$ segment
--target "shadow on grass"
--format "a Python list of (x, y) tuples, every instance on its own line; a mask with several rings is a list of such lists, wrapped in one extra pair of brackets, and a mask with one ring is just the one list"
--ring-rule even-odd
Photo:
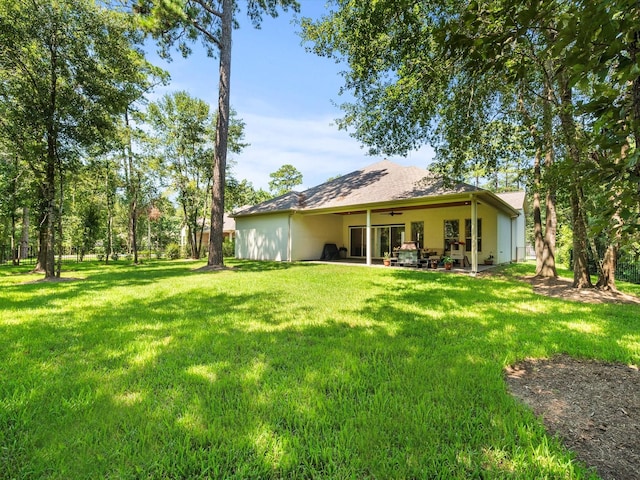
[[(89, 292), (96, 295), (113, 287), (129, 287), (152, 286), (163, 280), (183, 278), (188, 275), (215, 275), (218, 271), (205, 271), (199, 270), (203, 265), (202, 261), (148, 261), (135, 266), (129, 262), (114, 262), (107, 265), (96, 262), (83, 262), (63, 271), (63, 278), (75, 277), (71, 280), (62, 282), (39, 282), (43, 276), (24, 271), (23, 267), (14, 267), (16, 273), (10, 274), (8, 269), (4, 271), (13, 281), (2, 286), (2, 294), (0, 294), (0, 304), (6, 308), (35, 308), (47, 306), (52, 300), (61, 301), (71, 300)], [(260, 272), (281, 271), (308, 265), (281, 262), (244, 261), (230, 260), (228, 269), (220, 270), (239, 273), (248, 272)], [(31, 280), (18, 283), (15, 275), (29, 275)], [(16, 299), (15, 292), (25, 293), (20, 299)]]
[[(245, 270), (253, 275), (215, 275), (190, 289), (123, 299), (117, 306), (96, 304), (80, 321), (57, 321), (3, 326), (0, 357), (5, 374), (0, 389), (4, 408), (0, 426), (5, 433), (0, 447), (11, 477), (31, 476), (108, 477), (190, 477), (463, 478), (489, 476), (528, 478), (588, 476), (554, 440), (546, 437), (532, 415), (509, 398), (502, 381), (502, 367), (513, 359), (563, 351), (585, 356), (629, 357), (633, 351), (619, 342), (638, 331), (638, 320), (629, 320), (627, 306), (581, 306), (537, 297), (525, 284), (452, 275), (318, 266), (264, 270), (262, 262)], [(112, 283), (135, 289), (187, 274), (183, 267), (159, 267), (154, 271), (111, 279), (90, 277), (101, 289)], [(600, 331), (588, 332), (570, 327), (585, 320)], [(338, 287), (327, 287), (324, 278), (344, 278)], [(323, 287), (329, 291), (318, 298), (310, 293)], [(247, 278), (257, 283), (250, 289), (243, 287)]]

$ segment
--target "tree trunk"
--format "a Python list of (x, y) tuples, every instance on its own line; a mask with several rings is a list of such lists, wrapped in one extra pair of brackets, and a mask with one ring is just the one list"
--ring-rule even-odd
[(555, 258), (556, 234), (557, 227), (555, 185), (555, 181), (550, 173), (555, 162), (552, 114), (553, 90), (552, 86), (549, 80), (545, 80), (545, 98), (543, 102), (543, 133), (545, 157), (545, 171), (547, 172), (545, 185), (546, 189), (545, 202), (545, 229), (543, 245), (543, 254), (540, 269), (537, 273), (538, 277), (553, 278), (557, 277)]
[(20, 248), (20, 252), (19, 256), (22, 260), (28, 258), (29, 252), (29, 207), (23, 207), (22, 232), (21, 237)]
[(63, 180), (64, 180), (61, 162), (56, 152), (56, 164), (58, 172), (59, 182), (59, 199), (58, 208), (56, 214), (56, 224), (58, 248), (58, 258), (55, 275), (59, 278), (61, 274), (61, 269), (63, 253), (63, 234), (62, 219), (63, 209), (64, 187)]
[(555, 278), (557, 274), (555, 258), (556, 236), (557, 224), (555, 195), (551, 186), (548, 186), (545, 200), (546, 208), (545, 219), (546, 217), (544, 244), (542, 264), (540, 271), (536, 273), (538, 277)]
[(34, 273), (44, 273), (45, 269), (46, 259), (47, 255), (46, 246), (46, 238), (47, 234), (46, 227), (46, 205), (42, 204), (40, 206), (40, 212), (38, 226), (39, 224), (38, 233), (38, 247), (37, 260), (36, 265), (34, 269)]
[(543, 120), (543, 141), (541, 141), (534, 123), (530, 117), (521, 95), (519, 102), (521, 111), (529, 128), (533, 141), (537, 145), (534, 162), (533, 184), (534, 182), (533, 203), (534, 237), (534, 244), (536, 255), (536, 277), (557, 277), (555, 263), (556, 222), (555, 199), (555, 189), (548, 183), (545, 197), (546, 209), (546, 219), (545, 228), (543, 229), (541, 209), (541, 195), (543, 191), (541, 160), (543, 145), (545, 152), (545, 168), (550, 169), (554, 161), (553, 152), (553, 141), (551, 117), (551, 107), (552, 93), (548, 81), (545, 85), (546, 97), (543, 106), (544, 115)]
[[(584, 216), (584, 211), (582, 207), (582, 188), (578, 185), (574, 184), (571, 189), (572, 227), (573, 225), (573, 269), (574, 275), (573, 288), (592, 288), (593, 286), (591, 282), (588, 267), (588, 253), (586, 224)], [(574, 183), (578, 180), (574, 179)]]
[(574, 275), (573, 288), (593, 288), (588, 270), (586, 214), (583, 207), (583, 195), (580, 172), (581, 162), (579, 145), (573, 112), (572, 91), (562, 71), (559, 75), (560, 95), (561, 102), (559, 115), (565, 139), (568, 157), (571, 164), (571, 176), (570, 197), (572, 213), (573, 241), (573, 269)]
[(615, 273), (617, 261), (617, 248), (613, 245), (609, 245), (605, 252), (602, 262), (598, 280), (596, 287), (603, 290), (613, 291), (617, 291), (615, 280)]
[(108, 263), (112, 248), (112, 231), (113, 215), (115, 200), (115, 195), (111, 187), (110, 176), (110, 169), (108, 163), (107, 165), (105, 175), (106, 198), (107, 212), (107, 225), (105, 254), (105, 263)]
[(16, 216), (15, 211), (11, 211), (11, 227), (10, 242), (12, 262), (14, 266), (19, 264), (19, 254), (16, 239), (17, 228), (16, 227)]
[[(55, 278), (55, 257), (54, 255), (55, 243), (55, 162), (52, 158), (47, 158), (47, 170), (45, 184), (45, 222), (44, 226), (45, 236), (43, 266), (45, 278)], [(52, 144), (52, 139), (48, 139), (48, 143)], [(53, 155), (52, 151), (48, 156)]]
[(19, 175), (17, 174), (18, 170), (18, 157), (14, 155), (14, 171), (12, 183), (12, 189), (10, 202), (11, 232), (10, 236), (12, 264), (15, 266), (19, 264), (20, 257), (20, 253), (17, 240), (17, 207), (16, 202), (18, 194), (18, 183)]
[(51, 59), (49, 86), (49, 101), (47, 106), (46, 123), (46, 137), (47, 145), (45, 175), (43, 187), (43, 197), (45, 208), (45, 220), (44, 227), (46, 232), (45, 237), (43, 264), (45, 279), (55, 278), (55, 259), (54, 255), (55, 243), (56, 209), (55, 203), (56, 199), (56, 151), (57, 134), (55, 126), (55, 117), (57, 98), (57, 68), (56, 39), (52, 39), (53, 45), (50, 47)]
[(220, 41), (218, 113), (216, 125), (215, 158), (214, 156), (211, 216), (211, 230), (209, 244), (208, 266), (220, 267), (224, 266), (223, 253), (223, 225), (226, 163), (228, 136), (230, 103), (231, 50), (234, 0), (222, 0), (221, 34)]
[(132, 148), (132, 142), (128, 110), (125, 110), (125, 126), (127, 133), (127, 142), (125, 154), (126, 169), (128, 170), (128, 182), (127, 186), (129, 201), (129, 248), (133, 256), (134, 264), (138, 263), (137, 235), (138, 217), (138, 198), (139, 194), (140, 178), (138, 173), (134, 171), (134, 164)]

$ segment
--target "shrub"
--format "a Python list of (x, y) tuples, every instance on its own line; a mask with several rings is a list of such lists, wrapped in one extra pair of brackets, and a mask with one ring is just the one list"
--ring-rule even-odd
[(165, 252), (168, 259), (173, 260), (180, 258), (180, 246), (176, 243), (171, 243), (166, 246)]
[(233, 240), (229, 240), (225, 239), (223, 243), (222, 250), (223, 248), (223, 257), (234, 257), (235, 255), (235, 243)]

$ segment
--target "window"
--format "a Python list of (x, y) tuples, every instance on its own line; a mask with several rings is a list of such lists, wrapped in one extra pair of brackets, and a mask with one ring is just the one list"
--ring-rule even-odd
[[(471, 236), (472, 238), (471, 225), (472, 227), (471, 219), (465, 219), (465, 251), (471, 251), (472, 249)], [(478, 252), (482, 251), (482, 222), (479, 217), (477, 220), (477, 250)]]
[(444, 247), (445, 251), (450, 250), (450, 244), (459, 241), (459, 220), (444, 220)]
[(411, 222), (411, 240), (418, 242), (418, 248), (424, 248), (424, 222), (420, 221), (421, 222)]

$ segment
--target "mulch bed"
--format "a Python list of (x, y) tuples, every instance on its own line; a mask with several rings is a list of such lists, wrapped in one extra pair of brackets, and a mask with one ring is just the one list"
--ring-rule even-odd
[[(550, 359), (530, 359), (505, 369), (505, 379), (511, 394), (530, 407), (537, 416), (541, 418), (549, 433), (558, 436), (567, 448), (574, 452), (578, 460), (596, 471), (599, 476), (606, 480), (640, 480), (640, 372), (637, 366), (631, 366), (575, 359), (566, 355), (560, 355)], [(640, 298), (618, 292), (611, 292), (594, 289), (576, 289), (571, 287), (572, 281), (566, 278), (544, 279), (526, 276), (523, 280), (531, 284), (535, 293), (571, 301), (593, 303), (619, 303), (640, 305)]]
[(595, 469), (603, 479), (640, 479), (640, 372), (637, 367), (574, 359), (565, 354), (546, 360), (527, 360), (506, 370), (505, 378), (511, 393), (531, 408), (536, 415), (541, 417), (548, 431), (560, 437), (565, 445), (576, 454), (578, 460)]

